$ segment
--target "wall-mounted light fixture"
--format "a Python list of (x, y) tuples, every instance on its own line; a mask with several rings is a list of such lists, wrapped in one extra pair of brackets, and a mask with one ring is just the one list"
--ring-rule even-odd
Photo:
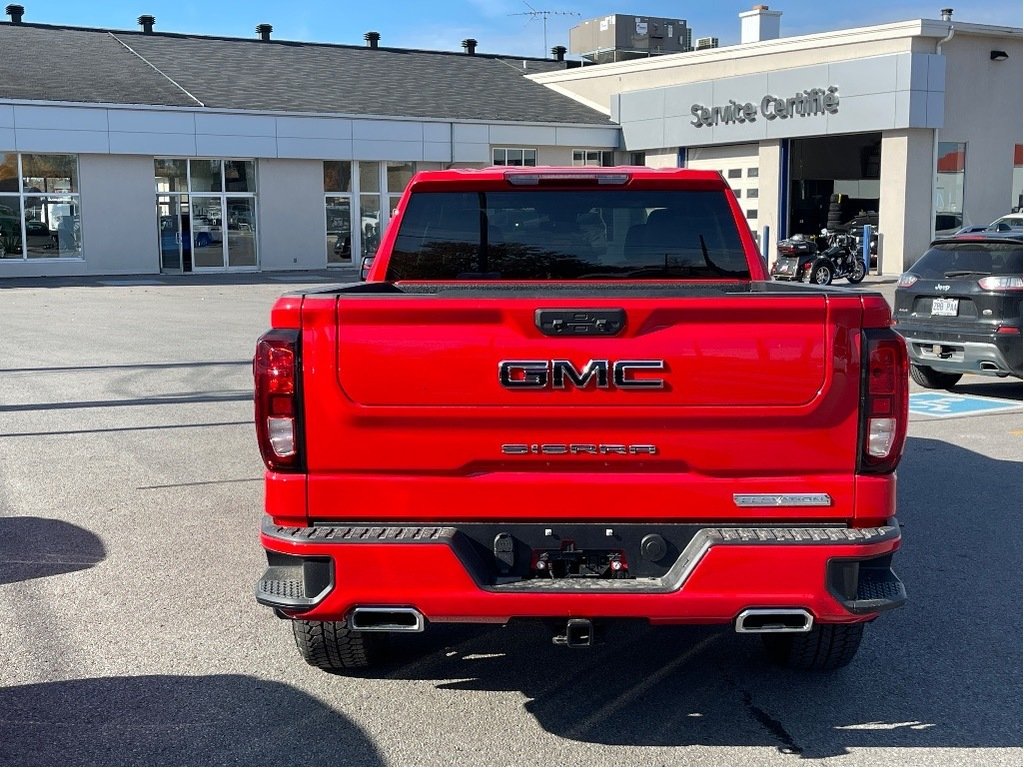
[(1008, 59), (1008, 55), (1006, 51), (1000, 50), (990, 50), (990, 60), (995, 61), (1004, 61)]

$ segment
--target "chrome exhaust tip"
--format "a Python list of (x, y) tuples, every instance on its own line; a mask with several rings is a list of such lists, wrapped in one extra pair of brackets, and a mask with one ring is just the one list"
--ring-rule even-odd
[(348, 627), (354, 631), (369, 632), (423, 632), (425, 625), (424, 617), (417, 609), (405, 607), (381, 606), (362, 606), (352, 610), (348, 620)]
[(796, 633), (809, 632), (813, 625), (813, 616), (806, 609), (747, 609), (740, 613), (735, 622), (735, 632), (740, 633)]

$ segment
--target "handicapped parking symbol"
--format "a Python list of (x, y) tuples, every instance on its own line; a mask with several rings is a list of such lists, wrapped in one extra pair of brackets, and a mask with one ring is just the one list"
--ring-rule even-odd
[(919, 392), (910, 394), (910, 410), (912, 414), (943, 418), (974, 415), (985, 413), (1016, 411), (1020, 409), (1020, 405), (1000, 400), (967, 395), (960, 395), (944, 393), (935, 393)]

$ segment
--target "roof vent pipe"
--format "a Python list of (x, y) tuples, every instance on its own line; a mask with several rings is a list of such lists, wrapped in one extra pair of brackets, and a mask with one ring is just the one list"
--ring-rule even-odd
[(464, 48), (467, 55), (475, 55), (478, 42), (476, 39), (471, 38), (467, 38), (462, 41), (462, 47)]
[(261, 40), (265, 43), (270, 41), (273, 28), (271, 24), (264, 23), (259, 25), (254, 29), (260, 36)]
[(10, 4), (5, 7), (5, 12), (10, 16), (12, 24), (21, 24), (24, 13), (24, 7), (16, 4)]
[(952, 17), (954, 9), (950, 8), (945, 8), (940, 10), (941, 21), (949, 22), (952, 21)]
[(551, 51), (557, 61), (564, 61), (567, 48), (564, 46), (559, 45), (552, 48)]
[(381, 36), (379, 32), (373, 31), (369, 31), (364, 34), (364, 39), (367, 43), (368, 47), (375, 49), (378, 48), (379, 41)]
[(142, 28), (143, 34), (153, 34), (153, 28), (156, 20), (154, 16), (150, 15), (140, 15), (137, 20), (137, 22)]

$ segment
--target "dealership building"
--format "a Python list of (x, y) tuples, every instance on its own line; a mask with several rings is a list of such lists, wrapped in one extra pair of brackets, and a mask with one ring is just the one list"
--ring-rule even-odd
[[(924, 250), (936, 230), (987, 222), (1021, 205), (1021, 30), (951, 20), (919, 20), (795, 37), (779, 37), (779, 13), (761, 5), (741, 14), (743, 43), (585, 66), (562, 58), (538, 59), (484, 54), (468, 39), (459, 53), (388, 48), (375, 32), (358, 46), (277, 41), (266, 24), (250, 39), (170, 34), (155, 29), (153, 17), (140, 17), (140, 30), (119, 31), (32, 24), (10, 5), (11, 19), (0, 27), (0, 277), (314, 269), (351, 264), (374, 248), (405, 183), (416, 170), (496, 165), (615, 165), (681, 166), (722, 171), (758, 237), (767, 226), (770, 240), (822, 227), (831, 202), (846, 217), (877, 213), (880, 271), (896, 275)], [(23, 65), (57, 49), (44, 68)], [(616, 22), (641, 24), (641, 17), (615, 16)]]

